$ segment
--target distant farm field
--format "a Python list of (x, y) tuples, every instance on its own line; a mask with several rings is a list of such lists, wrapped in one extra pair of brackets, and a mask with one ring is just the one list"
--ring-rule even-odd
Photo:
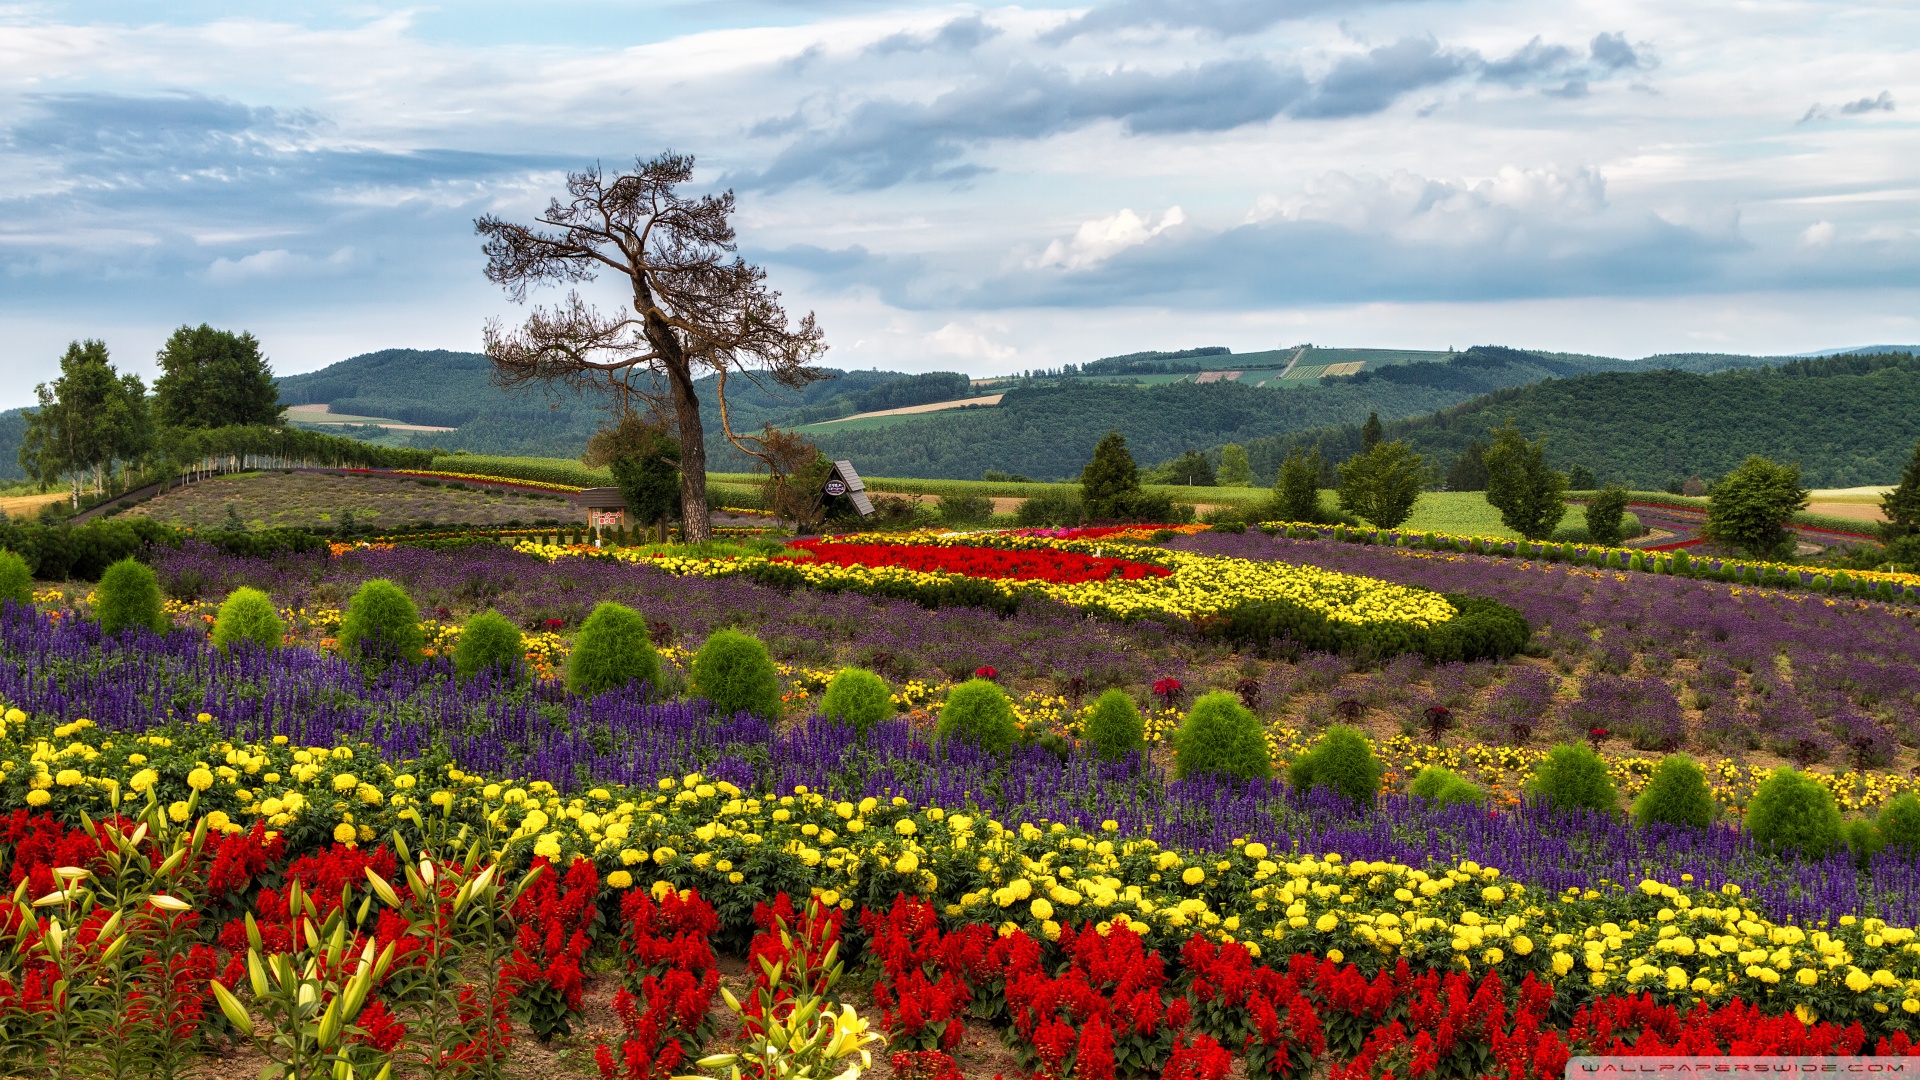
[(296, 472), (257, 472), (218, 477), (176, 489), (123, 512), (128, 516), (147, 516), (166, 523), (211, 528), (229, 523), (229, 506), (247, 528), (294, 527), (335, 527), (348, 512), (359, 527), (392, 528), (417, 524), (498, 526), (573, 521), (577, 516), (570, 501), (554, 495), (468, 488), (455, 484), (381, 476)]

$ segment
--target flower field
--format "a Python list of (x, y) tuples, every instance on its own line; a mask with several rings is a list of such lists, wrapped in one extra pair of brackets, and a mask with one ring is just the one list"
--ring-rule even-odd
[[(1534, 558), (1190, 529), (951, 537), (841, 537), (770, 559), (626, 559), (543, 545), (367, 546), (268, 559), (227, 556), (199, 544), (153, 554), (173, 629), (101, 635), (85, 587), (44, 588), (0, 617), (0, 861), (19, 890), (0, 964), (0, 1067), (27, 1075), (112, 1075), (77, 1034), (114, 1000), (167, 1002), (126, 1022), (128, 1054), (193, 1053), (230, 1044), (279, 1063), (271, 1032), (298, 1031), (304, 978), (313, 990), (311, 1073), (504, 1075), (516, 1040), (581, 1046), (584, 1075), (657, 1078), (755, 1061), (775, 1025), (844, 1069), (865, 1048), (900, 1076), (952, 1076), (964, 1037), (1003, 1042), (1012, 1072), (1058, 1080), (1175, 1076), (1558, 1076), (1569, 1054), (1600, 1051), (1907, 1053), (1920, 1022), (1920, 860), (1897, 850), (1793, 860), (1758, 847), (1734, 817), (1771, 764), (1803, 760), (1851, 813), (1912, 788), (1920, 648), (1913, 610), (1865, 598)], [(1437, 665), (1413, 653), (1370, 661), (1273, 644), (1235, 650), (1206, 621), (1238, 600), (1282, 598), (1339, 619), (1445, 623), (1455, 610), (1442, 595), (1488, 597), (1524, 615), (1535, 634), (1526, 656)], [(1371, 732), (1388, 772), (1370, 805), (1287, 783), (1175, 775), (1160, 743), (1207, 689), (1231, 690), (1259, 716), (1276, 761), (1293, 761), (1335, 717)], [(1520, 801), (1547, 744), (1590, 739), (1628, 796), (1674, 747), (1699, 754), (1727, 819), (1701, 831)], [(644, 613), (664, 664), (659, 685), (574, 695), (557, 679), (588, 612), (611, 599)], [(752, 630), (776, 656), (784, 716), (723, 715), (688, 690), (694, 648), (722, 626)], [(374, 577), (401, 583), (422, 609), (429, 657), (372, 673), (332, 648), (347, 595)], [(1021, 727), (1065, 737), (997, 753), (937, 736), (934, 717), (949, 688), (983, 671), (1008, 689)], [(1005, 611), (758, 580), (746, 568), (766, 564), (802, 574), (961, 578), (1025, 601)], [(214, 650), (206, 641), (213, 605), (241, 584), (265, 590), (289, 622), (285, 648)], [(456, 676), (448, 654), (461, 622), (491, 608), (526, 630), (527, 662), (512, 672)], [(846, 663), (880, 672), (900, 713), (861, 734), (817, 714), (820, 691)], [(1109, 761), (1078, 742), (1098, 691), (1111, 686), (1147, 702), (1148, 752)], [(1424, 764), (1445, 764), (1489, 788), (1486, 804), (1429, 802), (1401, 792)], [(615, 1028), (586, 1033), (581, 996), (614, 989)], [(765, 956), (780, 967), (724, 975), (716, 954)]]

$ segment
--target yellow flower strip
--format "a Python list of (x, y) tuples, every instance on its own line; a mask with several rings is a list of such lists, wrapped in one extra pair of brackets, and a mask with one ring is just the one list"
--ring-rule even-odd
[(67, 817), (109, 812), (111, 791), (142, 798), (151, 790), (177, 821), (202, 812), (213, 828), (236, 833), (258, 819), (304, 842), (372, 842), (396, 828), (416, 837), (429, 815), (477, 826), (506, 860), (591, 858), (615, 890), (659, 880), (699, 890), (722, 904), (765, 898), (763, 882), (803, 880), (829, 904), (885, 906), (898, 891), (928, 896), (950, 917), (1053, 937), (1064, 923), (1128, 921), (1168, 950), (1196, 931), (1280, 957), (1295, 953), (1484, 971), (1516, 981), (1525, 973), (1607, 992), (1644, 990), (1675, 1004), (1742, 996), (1778, 1013), (1803, 1004), (1831, 1016), (1838, 1000), (1878, 1009), (1919, 1009), (1920, 955), (1913, 930), (1846, 916), (1833, 927), (1774, 924), (1741, 900), (1740, 889), (1648, 882), (1553, 895), (1467, 861), (1451, 867), (1420, 867), (1273, 851), (1255, 839), (1209, 855), (1163, 849), (1149, 838), (1120, 836), (1111, 822), (1092, 832), (1060, 824), (998, 822), (963, 810), (825, 798), (802, 787), (782, 796), (751, 793), (695, 775), (663, 779), (651, 790), (604, 787), (566, 796), (547, 784), (471, 775), (449, 765), (434, 774), (382, 761), (372, 746), (311, 747), (230, 741), (208, 722), (140, 736), (107, 735), (85, 720), (37, 730), (16, 709), (0, 727), (0, 785), (33, 807)]

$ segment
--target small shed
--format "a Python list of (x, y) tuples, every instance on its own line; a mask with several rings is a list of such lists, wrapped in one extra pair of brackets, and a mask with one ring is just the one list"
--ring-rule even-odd
[(865, 491), (864, 484), (849, 460), (839, 460), (834, 462), (825, 484), (825, 494), (829, 496), (846, 496), (862, 516), (872, 515), (874, 508)]
[(574, 497), (574, 501), (586, 511), (588, 527), (608, 530), (623, 527), (625, 523), (626, 504), (619, 487), (608, 487), (585, 488)]

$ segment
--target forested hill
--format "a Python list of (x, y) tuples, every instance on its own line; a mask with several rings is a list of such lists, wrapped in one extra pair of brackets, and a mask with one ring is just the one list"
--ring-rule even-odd
[(878, 475), (975, 479), (990, 468), (1047, 480), (1077, 476), (1095, 442), (1110, 429), (1124, 434), (1136, 459), (1144, 463), (1227, 442), (1244, 442), (1323, 425), (1329, 420), (1358, 424), (1371, 412), (1402, 418), (1470, 400), (1494, 390), (1588, 369), (1576, 364), (1509, 349), (1483, 346), (1457, 355), (1449, 361), (1395, 365), (1350, 376), (1314, 380), (1284, 389), (1260, 388), (1233, 382), (1198, 384), (1185, 382), (1143, 387), (1083, 382), (1008, 391), (997, 408), (931, 414), (881, 429), (815, 433), (816, 441), (834, 458), (851, 458), (862, 471)]
[[(1498, 391), (1480, 399), (1425, 416), (1386, 424), (1387, 437), (1404, 439), (1443, 468), (1475, 438), (1485, 442), (1491, 429), (1511, 420), (1529, 437), (1546, 437), (1548, 459), (1559, 469), (1583, 464), (1603, 480), (1654, 490), (1678, 478), (1720, 476), (1752, 453), (1799, 464), (1809, 487), (1842, 487), (1896, 482), (1920, 435), (1920, 357), (1906, 352), (1799, 360), (1776, 367), (1702, 375), (1672, 370), (1584, 375)], [(1246, 444), (1257, 475), (1269, 479), (1290, 445), (1319, 445), (1330, 459), (1340, 460), (1359, 450), (1359, 427), (1345, 416), (1337, 424)]]
[[(491, 383), (491, 366), (482, 353), (393, 349), (353, 357), (315, 372), (281, 377), (277, 382), (284, 405), (327, 404), (331, 413), (456, 428), (451, 432), (390, 436), (387, 440), (478, 453), (576, 456), (607, 416), (607, 399), (596, 393), (550, 392), (538, 386), (504, 389)], [(869, 410), (901, 407), (965, 396), (969, 380), (957, 373), (908, 374), (884, 371), (830, 371), (832, 377), (798, 391), (762, 388), (739, 378), (729, 383), (730, 415), (737, 431), (758, 431), (765, 423), (802, 424)], [(715, 448), (724, 445), (711, 376), (696, 383)]]

